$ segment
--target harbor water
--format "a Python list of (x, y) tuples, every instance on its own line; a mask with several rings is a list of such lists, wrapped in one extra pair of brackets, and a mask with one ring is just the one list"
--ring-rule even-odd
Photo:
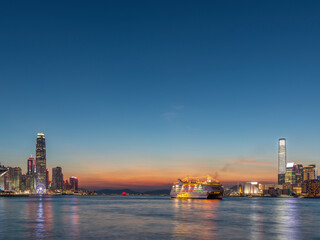
[(272, 198), (226, 198), (222, 200), (187, 200), (171, 199), (167, 197), (135, 196), (53, 196), (48, 197), (0, 198), (0, 239), (291, 239), (320, 239), (320, 199)]

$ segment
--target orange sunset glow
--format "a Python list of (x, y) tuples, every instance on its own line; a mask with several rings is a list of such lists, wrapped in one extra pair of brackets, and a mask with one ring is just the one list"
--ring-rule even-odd
[[(243, 182), (249, 181), (270, 182), (275, 182), (276, 180), (277, 172), (276, 163), (264, 161), (257, 161), (249, 159), (228, 159), (230, 160), (216, 161), (220, 164), (210, 164), (206, 162), (200, 164), (195, 161), (192, 163), (189, 161), (185, 163), (178, 161), (178, 163), (171, 163), (166, 166), (154, 163), (147, 165), (142, 163), (136, 164), (108, 164), (108, 166), (101, 166), (98, 168), (94, 166), (87, 167), (85, 171), (78, 172), (78, 176), (81, 181), (81, 186), (89, 189), (114, 188), (152, 189), (157, 188), (167, 188), (179, 178), (183, 178), (187, 176), (198, 176), (211, 175), (223, 184), (229, 185), (236, 184), (238, 181)], [(69, 174), (66, 170), (65, 174)]]

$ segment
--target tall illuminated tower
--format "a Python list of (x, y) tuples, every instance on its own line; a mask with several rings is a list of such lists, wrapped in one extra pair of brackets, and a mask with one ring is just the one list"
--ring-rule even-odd
[(43, 193), (46, 191), (46, 150), (45, 137), (44, 133), (39, 133), (37, 134), (36, 151), (36, 175), (37, 191)]
[(286, 155), (286, 139), (284, 138), (280, 138), (278, 142), (278, 184), (283, 184), (285, 181), (286, 166), (287, 162)]
[(27, 163), (28, 161), (27, 168), (27, 175), (33, 175), (35, 172), (35, 160), (32, 156), (28, 159)]

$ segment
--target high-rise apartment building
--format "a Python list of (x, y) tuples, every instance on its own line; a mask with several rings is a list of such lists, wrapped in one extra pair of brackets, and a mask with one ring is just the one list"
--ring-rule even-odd
[(7, 167), (8, 170), (6, 174), (5, 175), (5, 190), (14, 191), (14, 168), (10, 167)]
[(32, 193), (34, 190), (34, 180), (33, 182), (34, 178), (34, 175), (30, 175), (26, 174), (27, 175), (22, 175), (20, 187), (20, 189), (22, 192), (27, 191), (30, 193)]
[(62, 190), (63, 188), (63, 179), (62, 168), (60, 167), (55, 167), (57, 168), (52, 168), (52, 186), (53, 190)]
[(5, 173), (4, 178), (4, 189), (6, 190), (13, 191), (17, 192), (20, 191), (20, 187), (22, 175), (21, 169), (20, 167), (16, 167), (12, 168), (13, 167), (7, 167), (8, 171)]
[(39, 133), (37, 134), (36, 151), (36, 176), (37, 190), (43, 192), (45, 192), (46, 186), (46, 150), (45, 137), (44, 133)]
[(20, 191), (22, 176), (22, 171), (20, 167), (15, 167), (14, 170), (14, 191), (16, 191), (16, 192)]
[(71, 190), (74, 192), (78, 192), (78, 178), (76, 177), (72, 177), (74, 176), (70, 177), (69, 181), (70, 181)]
[(286, 156), (286, 139), (284, 138), (280, 138), (278, 142), (278, 184), (283, 184), (285, 181), (285, 177), (287, 161)]

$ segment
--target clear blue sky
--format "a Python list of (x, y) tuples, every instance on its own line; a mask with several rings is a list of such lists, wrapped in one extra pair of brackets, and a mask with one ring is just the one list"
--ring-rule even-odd
[(4, 165), (25, 167), (29, 154), (35, 154), (35, 140), (37, 132), (42, 131), (47, 135), (48, 167), (62, 166), (66, 175), (79, 175), (89, 185), (104, 185), (104, 177), (98, 183), (91, 179), (88, 172), (100, 169), (102, 175), (117, 175), (119, 169), (127, 166), (125, 174), (130, 175), (130, 169), (145, 167), (150, 172), (160, 172), (170, 180), (176, 178), (174, 170), (182, 166), (186, 169), (181, 174), (200, 174), (204, 168), (219, 172), (219, 178), (224, 179), (225, 170), (234, 174), (243, 168), (236, 168), (247, 159), (253, 163), (251, 173), (268, 166), (270, 174), (269, 178), (276, 179), (277, 157), (277, 138), (286, 137), (288, 141), (288, 159), (293, 161), (320, 164), (320, 113), (319, 109), (320, 99), (320, 1), (76, 1), (1, 1), (0, 6), (0, 160)]

